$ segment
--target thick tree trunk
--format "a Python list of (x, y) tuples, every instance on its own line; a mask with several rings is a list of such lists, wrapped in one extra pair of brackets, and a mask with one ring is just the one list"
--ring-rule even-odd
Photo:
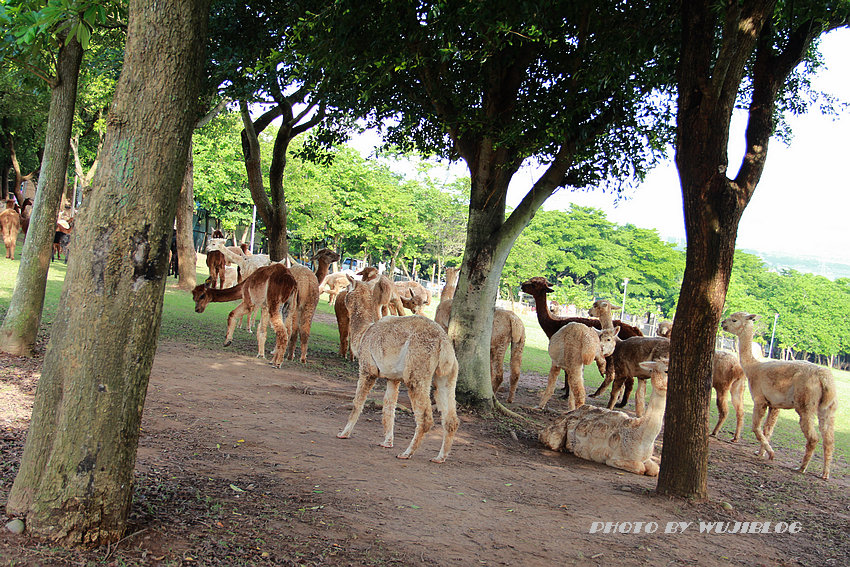
[(193, 231), (193, 215), (194, 209), (193, 186), (193, 157), (190, 145), (185, 173), (181, 187), (178, 202), (176, 217), (177, 250), (178, 260), (178, 289), (191, 290), (197, 285), (196, 276), (197, 257), (194, 246)]
[(64, 191), (79, 72), (83, 53), (81, 45), (73, 38), (60, 47), (56, 63), (56, 84), (52, 86), (44, 153), (31, 217), (22, 253), (15, 286), (9, 308), (0, 331), (0, 351), (20, 356), (29, 356), (35, 344), (40, 324), (44, 300), (46, 281), (60, 200)]
[(167, 260), (179, 190), (185, 170), (192, 125), (189, 109), (198, 92), (209, 0), (131, 0), (125, 60), (109, 118), (101, 165), (89, 196), (77, 220), (74, 257), (69, 266), (34, 405), (32, 423), (19, 470), (7, 502), (7, 514), (25, 518), (29, 533), (72, 544), (100, 545), (121, 539), (131, 502), (135, 456), (145, 395), (159, 330)]

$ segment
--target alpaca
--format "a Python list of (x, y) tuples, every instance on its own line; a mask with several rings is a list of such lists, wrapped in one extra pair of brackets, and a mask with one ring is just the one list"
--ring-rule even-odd
[(60, 218), (57, 222), (54, 235), (53, 246), (51, 256), (51, 262), (55, 259), (62, 260), (61, 256), (64, 251), (65, 257), (64, 261), (67, 265), (68, 257), (68, 252), (70, 240), (70, 235), (73, 231), (74, 219), (66, 220)]
[[(207, 252), (206, 261), (210, 276), (213, 278), (212, 287), (215, 288), (217, 282), (220, 288), (224, 289), (224, 282), (225, 278), (224, 269), (226, 264), (226, 260), (222, 251), (212, 250)], [(212, 238), (217, 239), (223, 239), (224, 235), (219, 229), (212, 232)]]
[(547, 386), (541, 398), (538, 409), (543, 409), (554, 392), (556, 380), (562, 369), (564, 371), (569, 388), (569, 398), (568, 407), (572, 410), (585, 404), (585, 392), (583, 376), (584, 366), (596, 360), (598, 364), (605, 365), (604, 358), (613, 352), (617, 334), (620, 329), (616, 327), (598, 330), (577, 322), (566, 324), (550, 338), (548, 350), (552, 362), (548, 378)]
[(647, 412), (644, 416), (635, 418), (623, 412), (585, 405), (567, 413), (539, 434), (539, 440), (550, 449), (561, 451), (569, 451), (581, 458), (598, 462), (634, 473), (650, 476), (658, 476), (660, 459), (653, 456), (654, 443), (662, 428), (666, 399), (667, 380), (666, 375), (667, 365), (666, 361), (642, 362), (643, 370), (650, 372), (653, 387)]
[(603, 384), (598, 389), (591, 397), (597, 396), (605, 389), (607, 384), (613, 383), (611, 393), (607, 407), (612, 410), (622, 391), (622, 401), (618, 402), (616, 407), (624, 407), (627, 402), (636, 376), (639, 380), (635, 398), (636, 413), (639, 417), (643, 414), (646, 386), (645, 380), (651, 377), (650, 372), (639, 364), (643, 362), (669, 358), (670, 340), (662, 337), (631, 337), (625, 340), (617, 342), (613, 352), (607, 361)]
[(392, 282), (386, 275), (380, 274), (377, 267), (368, 266), (364, 268), (357, 274), (361, 276), (362, 281), (370, 281), (377, 278), (376, 289), (380, 291), (380, 300), (376, 304), (379, 309), (378, 317), (386, 316), (393, 312), (404, 315), (404, 306), (395, 287)]
[[(800, 426), (806, 439), (806, 450), (798, 472), (805, 473), (819, 439), (814, 423), (817, 416), (823, 443), (823, 454), (824, 460), (822, 478), (828, 480), (834, 447), (834, 420), (837, 407), (836, 390), (833, 375), (829, 370), (805, 361), (757, 361), (752, 353), (753, 322), (760, 316), (736, 311), (722, 322), (722, 329), (739, 337), (739, 359), (748, 380), (750, 392), (754, 403), (752, 429), (760, 444), (759, 458), (766, 452), (770, 460), (774, 458), (774, 452), (769, 442), (780, 409), (794, 409), (798, 413)], [(763, 430), (761, 424), (765, 412), (770, 407), (770, 412)]]
[(453, 298), (455, 293), (459, 278), (460, 272), (460, 268), (456, 268), (446, 267), (445, 285), (441, 291), (440, 301)]
[[(546, 295), (554, 291), (550, 283), (543, 277), (537, 276), (529, 279), (521, 284), (521, 290), (532, 296), (535, 301), (538, 322), (549, 339), (561, 328), (571, 322), (577, 322), (601, 330), (604, 324), (598, 319), (592, 319), (581, 317), (571, 317), (563, 318), (553, 316), (549, 309)], [(620, 329), (620, 339), (625, 339), (635, 336), (644, 336), (638, 328), (618, 320), (608, 322), (612, 325), (617, 325)], [(600, 374), (605, 375), (606, 363), (597, 361), (597, 364)], [(563, 398), (567, 398), (569, 394), (569, 383), (567, 380)], [(597, 390), (591, 397), (598, 395), (601, 390)], [(603, 383), (606, 388), (608, 385)]]
[(670, 338), (672, 331), (673, 321), (663, 321), (659, 323), (656, 332), (657, 336), (666, 338)]
[(349, 285), (346, 272), (334, 272), (326, 276), (322, 285), (321, 293), (328, 293), (328, 304), (335, 304), (341, 291), (347, 288)]
[(455, 393), (458, 365), (451, 342), (445, 332), (434, 322), (423, 316), (396, 317), (392, 316), (378, 319), (376, 302), (380, 301), (380, 291), (377, 285), (370, 285), (350, 278), (350, 288), (344, 300), (351, 318), (351, 344), (359, 362), (359, 376), (351, 413), (345, 426), (336, 437), (349, 438), (361, 412), (367, 396), (377, 378), (382, 377), (387, 380), (383, 411), (384, 439), (380, 446), (393, 447), (395, 410), (400, 383), (405, 382), (416, 422), (414, 435), (408, 447), (397, 457), (403, 459), (411, 458), (434, 423), (430, 398), (432, 384), (434, 388), (434, 398), (441, 415), (443, 436), (440, 452), (432, 461), (441, 464), (448, 457), (459, 423), (456, 411)]
[[(429, 291), (423, 286), (417, 282), (413, 281), (400, 281), (394, 282), (395, 292), (399, 297), (403, 307), (408, 309), (414, 314), (423, 315), (424, 306), (431, 304), (431, 296)], [(391, 305), (391, 314), (403, 316), (405, 312), (398, 312), (394, 305)]]
[(319, 300), (319, 287), (317, 277), (312, 270), (305, 266), (296, 263), (289, 268), (297, 283), (298, 291), (298, 302), (295, 315), (297, 332), (293, 332), (289, 339), (287, 347), (286, 356), (290, 360), (294, 359), (295, 342), (300, 338), (300, 362), (305, 364), (312, 322)]
[(328, 275), (328, 271), (329, 267), (332, 263), (337, 262), (340, 258), (339, 254), (327, 248), (322, 248), (315, 253), (308, 261), (315, 264), (315, 274), (319, 283), (320, 290), (324, 286), (324, 281)]
[[(349, 339), (350, 331), (350, 318), (348, 310), (345, 303), (345, 298), (349, 290), (350, 283), (347, 274), (342, 274), (346, 276), (346, 287), (340, 290), (336, 296), (336, 300), (333, 304), (337, 321), (340, 344), (338, 354), (344, 358), (351, 360), (355, 359), (351, 348)], [(373, 285), (379, 283), (377, 277), (378, 273), (376, 269), (365, 270), (365, 269), (356, 275), (366, 282), (371, 280)], [(381, 315), (379, 311), (378, 315), (379, 319)], [(380, 292), (383, 294), (384, 290)]]
[[(216, 251), (221, 253), (227, 261), (234, 263), (238, 266), (241, 278), (246, 278), (259, 268), (270, 264), (270, 256), (263, 254), (245, 254), (248, 248), (242, 248), (243, 254), (236, 254), (226, 246), (226, 240), (223, 238), (211, 238), (208, 244), (208, 254), (212, 251)], [(247, 314), (247, 331), (251, 332), (254, 313), (253, 311)], [(240, 319), (239, 326), (241, 328), (242, 323)]]
[(2, 236), (6, 251), (6, 258), (10, 259), (14, 259), (16, 244), (17, 239), (22, 227), (22, 215), (15, 210), (15, 201), (9, 198), (6, 202), (6, 209), (0, 215), (0, 231), (2, 231)]
[(210, 302), (243, 301), (228, 315), (228, 325), (224, 346), (230, 346), (237, 319), (257, 305), (261, 310), (261, 322), (257, 329), (258, 358), (265, 358), (266, 329), (270, 321), (276, 335), (276, 345), (271, 365), (280, 368), (293, 324), (293, 315), (298, 298), (297, 283), (290, 270), (280, 264), (273, 264), (257, 270), (234, 287), (223, 289), (215, 289), (206, 284), (202, 284), (193, 289), (193, 298), (196, 305), (195, 312), (202, 313)]
[[(509, 392), (507, 402), (512, 404), (520, 375), (522, 359), (526, 337), (524, 325), (519, 317), (512, 311), (496, 307), (494, 313), (490, 345), (490, 359), (491, 381), (494, 395), (498, 392), (504, 379), (504, 359), (509, 345), (511, 349), (510, 365)], [(440, 302), (434, 320), (447, 332), (453, 298), (447, 298)]]
[(718, 411), (718, 421), (710, 435), (716, 437), (728, 414), (727, 394), (731, 393), (732, 404), (736, 413), (736, 423), (735, 432), (731, 442), (737, 442), (740, 438), (740, 434), (742, 429), (744, 409), (743, 404), (743, 393), (745, 382), (745, 373), (736, 356), (731, 353), (717, 350), (714, 355), (712, 377), (712, 385), (716, 393), (716, 403)]

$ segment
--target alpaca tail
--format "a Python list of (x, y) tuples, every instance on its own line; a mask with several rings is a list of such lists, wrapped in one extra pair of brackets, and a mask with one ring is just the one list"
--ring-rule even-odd
[(821, 387), (821, 397), (818, 406), (818, 411), (819, 419), (823, 421), (827, 417), (834, 414), (837, 408), (836, 391), (834, 379), (831, 370), (825, 369), (818, 373)]
[(297, 287), (293, 287), (292, 291), (288, 298), (283, 302), (280, 305), (278, 309), (282, 320), (286, 322), (288, 315), (289, 317), (290, 312), (294, 311), (294, 306), (297, 305), (298, 300), (298, 296)]

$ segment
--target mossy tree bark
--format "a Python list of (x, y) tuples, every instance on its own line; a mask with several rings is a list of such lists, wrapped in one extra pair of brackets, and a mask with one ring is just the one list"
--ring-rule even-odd
[(0, 351), (20, 356), (30, 356), (36, 342), (44, 303), (47, 274), (49, 267), (59, 205), (65, 186), (78, 79), (84, 49), (74, 37), (59, 47), (56, 63), (56, 76), (51, 83), (51, 97), (43, 158), (29, 226), (22, 251), (15, 287), (0, 333)]
[(25, 518), (28, 533), (69, 544), (97, 545), (118, 541), (122, 535), (131, 503), (133, 472), (143, 406), (158, 335), (165, 282), (166, 265), (179, 191), (185, 171), (193, 121), (188, 108), (197, 99), (209, 0), (132, 0), (124, 64), (109, 117), (100, 170), (77, 220), (74, 259), (70, 264), (34, 404), (32, 421), (21, 464), (7, 503), (7, 514)]

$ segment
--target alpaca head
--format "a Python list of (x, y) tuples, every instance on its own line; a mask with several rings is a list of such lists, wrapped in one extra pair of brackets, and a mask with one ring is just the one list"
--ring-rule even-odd
[(214, 237), (208, 241), (207, 252), (214, 251), (220, 251), (226, 247), (226, 239), (222, 238)]
[(339, 254), (327, 248), (322, 248), (313, 255), (309, 260), (309, 262), (321, 261), (325, 262), (329, 264), (337, 261), (341, 258)]
[(619, 326), (602, 330), (592, 329), (599, 335), (600, 343), (600, 350), (603, 357), (606, 357), (612, 354), (617, 343), (616, 337), (619, 332), (620, 328)]
[(541, 293), (546, 294), (553, 292), (554, 290), (549, 282), (543, 277), (537, 276), (529, 279), (521, 284), (521, 290), (525, 293), (534, 296)]
[(746, 330), (752, 331), (753, 323), (756, 320), (760, 318), (759, 315), (751, 314), (744, 312), (735, 312), (721, 322), (722, 330), (739, 336)]
[(659, 324), (656, 332), (657, 336), (665, 338), (670, 338), (672, 333), (673, 323), (672, 321), (664, 321)]
[(193, 299), (196, 305), (195, 310), (198, 313), (203, 313), (207, 305), (211, 302), (212, 298), (210, 291), (209, 281), (195, 287), (192, 291)]
[(668, 361), (665, 359), (660, 359), (655, 361), (650, 361), (640, 362), (640, 367), (650, 373), (653, 391), (666, 396), (667, 384), (667, 377)]
[(620, 310), (622, 307), (614, 305), (614, 304), (607, 300), (599, 299), (594, 302), (588, 313), (592, 317), (600, 318), (606, 315), (610, 316), (613, 311)]
[(371, 266), (362, 269), (357, 275), (361, 276), (362, 281), (371, 281), (379, 276), (379, 272), (378, 268)]
[(212, 233), (212, 238), (225, 238), (225, 237), (224, 233), (220, 230), (219, 229), (215, 229)]
[(457, 285), (459, 277), (460, 268), (454, 267), (447, 267), (446, 270), (445, 281), (447, 286)]

